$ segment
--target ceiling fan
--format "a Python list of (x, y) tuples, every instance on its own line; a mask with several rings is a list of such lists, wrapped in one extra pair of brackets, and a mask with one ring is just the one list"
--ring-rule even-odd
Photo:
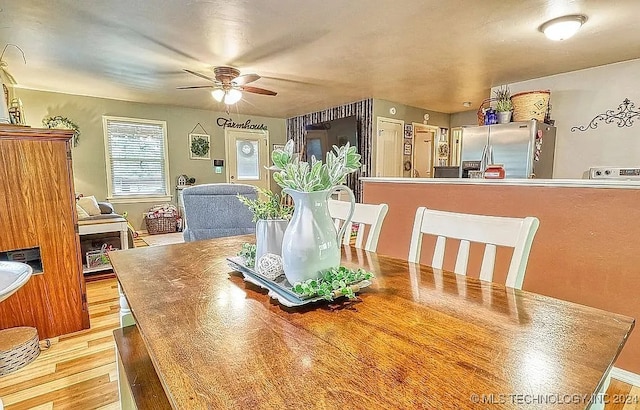
[(236, 104), (242, 97), (242, 91), (258, 94), (273, 96), (277, 95), (276, 92), (256, 87), (245, 85), (261, 78), (258, 74), (248, 74), (240, 75), (240, 71), (236, 68), (223, 66), (213, 68), (215, 78), (186, 69), (184, 71), (191, 74), (212, 82), (214, 84), (199, 86), (185, 86), (177, 87), (177, 89), (190, 89), (213, 88), (212, 95), (215, 100), (219, 102), (223, 102), (227, 105)]

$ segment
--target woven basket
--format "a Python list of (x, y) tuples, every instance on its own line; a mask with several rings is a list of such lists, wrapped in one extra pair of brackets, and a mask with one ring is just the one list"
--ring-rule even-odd
[(484, 109), (486, 109), (490, 107), (490, 103), (496, 100), (495, 98), (488, 98), (484, 100), (483, 100), (478, 109), (477, 114), (477, 121), (479, 126), (485, 125), (484, 122)]
[(167, 217), (162, 216), (154, 218), (145, 217), (145, 221), (148, 233), (151, 234), (158, 234), (171, 233), (176, 232), (176, 226), (177, 216)]
[(37, 358), (40, 352), (39, 341), (37, 330), (31, 327), (16, 327), (0, 331), (0, 376), (10, 373), (25, 366)]
[(534, 119), (539, 121), (543, 121), (548, 110), (550, 94), (550, 90), (544, 90), (542, 91), (531, 91), (514, 94), (511, 98), (513, 106), (513, 121), (528, 121)]

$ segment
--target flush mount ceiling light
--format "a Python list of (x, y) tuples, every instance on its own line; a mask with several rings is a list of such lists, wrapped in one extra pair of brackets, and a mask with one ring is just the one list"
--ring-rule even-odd
[(587, 20), (587, 17), (583, 15), (567, 15), (569, 16), (564, 16), (553, 19), (542, 24), (538, 29), (545, 34), (545, 36), (551, 40), (558, 41), (567, 39), (573, 36)]

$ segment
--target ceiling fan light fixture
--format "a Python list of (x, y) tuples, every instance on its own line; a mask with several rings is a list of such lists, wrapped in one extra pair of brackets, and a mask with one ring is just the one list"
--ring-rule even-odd
[(226, 92), (226, 94), (224, 97), (224, 103), (227, 105), (231, 105), (237, 103), (242, 97), (242, 92), (236, 89), (231, 89)]
[(568, 15), (553, 19), (542, 24), (539, 28), (540, 31), (544, 33), (547, 38), (554, 41), (559, 41), (567, 39), (573, 36), (581, 27), (586, 21), (587, 17), (583, 15)]
[(225, 93), (224, 90), (220, 89), (216, 89), (211, 92), (213, 98), (218, 102), (222, 102), (223, 98), (225, 97)]

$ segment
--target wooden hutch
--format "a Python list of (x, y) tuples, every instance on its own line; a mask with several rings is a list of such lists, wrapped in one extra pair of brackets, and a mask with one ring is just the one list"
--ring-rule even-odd
[(25, 261), (34, 267), (34, 275), (20, 290), (0, 304), (0, 329), (18, 326), (31, 326), (37, 328), (40, 339), (48, 338), (85, 329), (90, 327), (84, 278), (82, 272), (71, 156), (71, 142), (73, 130), (41, 129), (11, 125), (0, 125), (0, 260), (14, 260)]

